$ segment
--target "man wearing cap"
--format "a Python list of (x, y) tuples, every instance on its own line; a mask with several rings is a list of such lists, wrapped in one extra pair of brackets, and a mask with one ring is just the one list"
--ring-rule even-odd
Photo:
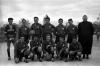
[(58, 21), (59, 25), (55, 27), (57, 28), (55, 28), (56, 32), (55, 31), (56, 35), (56, 43), (59, 42), (59, 37), (63, 37), (65, 41), (65, 36), (66, 32), (65, 27), (63, 24), (63, 19), (61, 17)]
[(22, 19), (22, 24), (20, 28), (19, 27), (18, 35), (19, 39), (20, 37), (24, 37), (25, 42), (28, 43), (29, 37), (29, 28), (28, 26), (27, 28), (26, 21), (25, 19)]
[(13, 18), (8, 18), (9, 25), (8, 23), (5, 27), (5, 35), (7, 38), (7, 48), (8, 60), (11, 60), (10, 51), (10, 45), (12, 41), (13, 45), (15, 43), (16, 33), (16, 27), (13, 23)]
[(83, 58), (89, 59), (89, 56), (91, 53), (92, 46), (93, 40), (94, 29), (92, 23), (88, 21), (87, 22), (88, 18), (87, 15), (85, 15), (82, 17), (83, 21), (79, 23), (78, 28), (78, 35), (79, 41), (82, 45), (83, 51), (82, 50)]
[(49, 34), (53, 35), (55, 32), (55, 27), (50, 23), (50, 19), (47, 14), (45, 18), (44, 17), (45, 24), (43, 26), (43, 40), (47, 39), (46, 38), (46, 35)]
[(77, 27), (73, 24), (73, 20), (71, 19), (69, 19), (68, 22), (69, 22), (69, 26), (68, 26), (66, 31), (68, 36), (67, 41), (69, 43), (71, 43), (73, 39), (73, 38), (77, 38)]

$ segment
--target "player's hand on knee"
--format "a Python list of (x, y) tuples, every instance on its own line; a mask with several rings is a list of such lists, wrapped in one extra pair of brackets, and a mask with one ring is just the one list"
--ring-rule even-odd
[(83, 53), (81, 52), (77, 52), (78, 55), (81, 55)]
[(21, 52), (22, 54), (24, 51), (24, 49), (22, 49)]
[(50, 45), (47, 45), (46, 48), (50, 47)]
[(74, 54), (75, 52), (74, 51), (70, 51), (69, 54)]
[(69, 51), (67, 47), (65, 50), (67, 53)]
[(29, 57), (33, 57), (33, 53), (31, 52), (29, 55)]
[(42, 52), (42, 47), (38, 47), (38, 51), (41, 52)]
[(34, 47), (31, 49), (34, 50), (36, 48)]
[(51, 51), (54, 51), (54, 49), (55, 48), (51, 47)]

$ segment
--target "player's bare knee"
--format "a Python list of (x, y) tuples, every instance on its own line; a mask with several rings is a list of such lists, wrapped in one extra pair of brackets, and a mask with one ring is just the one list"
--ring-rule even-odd
[(74, 55), (74, 52), (69, 52), (70, 55)]
[(41, 52), (42, 52), (42, 47), (38, 47), (38, 51)]
[(51, 47), (51, 51), (54, 51), (54, 49), (55, 48)]
[(81, 55), (83, 53), (81, 52), (77, 52), (77, 55)]

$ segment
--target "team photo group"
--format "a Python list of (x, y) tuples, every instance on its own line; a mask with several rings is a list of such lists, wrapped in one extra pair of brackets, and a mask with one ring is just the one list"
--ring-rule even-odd
[(72, 61), (82, 61), (84, 59), (89, 59), (91, 54), (92, 47), (93, 41), (94, 28), (92, 22), (90, 22), (88, 21), (88, 17), (87, 15), (83, 15), (82, 18), (83, 21), (78, 24), (77, 26), (73, 24), (73, 19), (68, 19), (68, 26), (64, 26), (63, 24), (63, 20), (62, 18), (58, 19), (58, 25), (56, 26), (50, 23), (50, 17), (47, 15), (46, 15), (43, 20), (43, 24), (42, 26), (39, 22), (39, 18), (38, 17), (34, 17), (34, 19), (33, 23), (29, 28), (26, 23), (27, 21), (27, 20), (23, 18), (21, 21), (21, 23), (22, 23), (20, 27), (18, 27), (14, 24), (13, 23), (14, 18), (8, 18), (8, 23), (10, 23), (5, 26), (4, 32), (7, 39), (7, 50), (8, 60), (11, 60), (11, 55), (10, 49), (11, 43), (13, 44), (14, 48), (14, 61), (15, 63), (24, 62), (29, 63), (27, 62), (32, 61), (34, 62), (35, 59), (39, 60), (40, 62), (47, 61), (51, 61), (53, 62), (58, 60), (67, 62)]

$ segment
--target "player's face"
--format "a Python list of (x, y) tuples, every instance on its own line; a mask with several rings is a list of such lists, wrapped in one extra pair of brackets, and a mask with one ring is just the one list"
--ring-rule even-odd
[(87, 21), (88, 18), (85, 14), (83, 17), (83, 21)]
[(39, 19), (38, 18), (34, 18), (34, 22), (37, 23), (38, 23)]
[(25, 18), (24, 20), (23, 18), (22, 22), (26, 22)]
[(25, 19), (22, 20), (23, 24), (24, 26), (26, 22), (26, 20)]
[(69, 24), (73, 24), (73, 21), (69, 21), (68, 20)]
[(59, 38), (60, 42), (63, 42), (64, 41), (63, 38)]
[(50, 41), (51, 37), (50, 36), (46, 36), (46, 40), (49, 41)]
[(63, 22), (63, 20), (59, 20), (59, 24), (62, 24)]
[(48, 23), (51, 21), (49, 19), (45, 19), (45, 22)]
[(76, 43), (78, 41), (75, 39), (73, 39), (73, 42)]
[(13, 20), (8, 20), (9, 24), (12, 24), (13, 22)]
[(36, 37), (34, 37), (34, 41), (37, 41), (39, 39)]
[(20, 38), (22, 42), (24, 41), (24, 37), (22, 37)]

